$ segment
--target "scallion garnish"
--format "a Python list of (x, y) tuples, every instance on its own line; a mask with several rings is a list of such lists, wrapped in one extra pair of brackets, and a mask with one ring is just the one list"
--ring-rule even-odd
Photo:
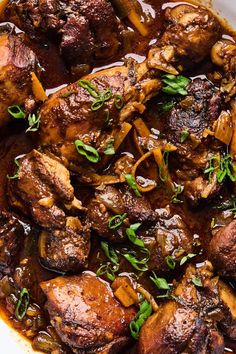
[(223, 157), (215, 156), (211, 157), (208, 162), (209, 163), (209, 167), (204, 171), (205, 174), (209, 174), (209, 179), (211, 180), (213, 173), (216, 172), (217, 181), (221, 184), (227, 175), (229, 177), (231, 181), (235, 182), (236, 180), (236, 167), (234, 163), (233, 164), (233, 160), (232, 155), (228, 154)]
[(194, 275), (191, 279), (192, 283), (198, 287), (202, 287), (203, 285), (201, 279), (195, 276)]
[(140, 330), (144, 323), (147, 319), (152, 313), (152, 307), (150, 303), (146, 300), (144, 300), (140, 305), (140, 307), (139, 311), (136, 315), (134, 319), (130, 324), (130, 329), (132, 337), (136, 340), (138, 339)]
[(16, 157), (14, 160), (14, 162), (17, 167), (17, 173), (16, 171), (15, 175), (11, 176), (7, 175), (7, 178), (11, 180), (19, 178), (19, 176), (20, 164), (18, 160), (23, 156), (18, 156), (20, 157)]
[(114, 155), (115, 153), (114, 144), (113, 146), (114, 142), (114, 139), (110, 139), (112, 140), (108, 141), (106, 148), (106, 150), (104, 152), (105, 155)]
[(168, 112), (174, 107), (175, 103), (175, 101), (173, 100), (169, 100), (164, 102), (159, 102), (157, 105), (158, 112), (161, 114)]
[(181, 266), (187, 262), (189, 260), (195, 257), (196, 255), (197, 254), (190, 253), (188, 254), (182, 258), (180, 262), (180, 266)]
[[(164, 151), (163, 156), (163, 158), (161, 166), (159, 168), (159, 176), (162, 182), (166, 182), (166, 181), (168, 178), (168, 174), (169, 174), (168, 170), (169, 160), (169, 151)], [(164, 171), (164, 166), (166, 166), (166, 170), (164, 175), (163, 173)]]
[(137, 184), (134, 177), (132, 177), (134, 176), (130, 174), (126, 174), (125, 177), (126, 181), (130, 187), (134, 192), (137, 197), (141, 197), (141, 194), (138, 189)]
[(115, 273), (119, 268), (119, 266), (114, 266), (112, 267), (110, 263), (106, 263), (108, 264), (101, 265), (97, 271), (96, 274), (98, 276), (104, 275), (105, 274), (107, 278), (111, 281), (114, 281), (115, 279)]
[(29, 293), (27, 289), (25, 288), (23, 288), (20, 294), (20, 297), (16, 305), (15, 312), (15, 317), (21, 322), (26, 314), (28, 307), (29, 307), (30, 299)]
[(101, 241), (101, 247), (108, 259), (115, 265), (119, 265), (119, 259), (117, 254), (114, 248), (111, 246), (105, 241)]
[(174, 268), (175, 270), (176, 263), (172, 256), (167, 256), (166, 258), (165, 256), (165, 261), (169, 268), (173, 270)]
[(146, 254), (146, 257), (140, 260), (136, 258), (135, 252), (125, 253), (122, 254), (127, 261), (137, 270), (142, 271), (140, 272), (145, 272), (148, 270), (148, 266), (147, 264), (149, 260), (150, 256), (150, 252), (145, 248), (142, 248), (141, 252)]
[(184, 96), (187, 95), (188, 92), (187, 92), (186, 88), (191, 81), (191, 80), (181, 75), (176, 76), (171, 74), (165, 74), (163, 75), (162, 76), (162, 81), (166, 84), (162, 89), (163, 92), (170, 95), (174, 95), (179, 94)]
[(99, 160), (99, 155), (96, 149), (89, 145), (83, 143), (83, 141), (79, 140), (75, 140), (75, 142), (74, 143), (78, 153), (87, 158), (87, 160), (88, 160), (93, 163), (97, 163)]
[(145, 248), (144, 241), (137, 237), (136, 233), (137, 229), (141, 226), (141, 223), (137, 223), (135, 224), (130, 225), (130, 227), (126, 229), (126, 234), (130, 241), (135, 245), (139, 247)]
[(91, 81), (85, 80), (79, 80), (78, 83), (79, 87), (80, 86), (89, 92), (90, 95), (94, 98), (99, 98), (101, 94), (97, 87), (90, 82)]
[(177, 203), (181, 203), (182, 202), (178, 197), (184, 190), (184, 186), (178, 184), (174, 182), (173, 184), (174, 194), (171, 199), (172, 203), (177, 204)]
[(119, 95), (116, 95), (114, 98), (114, 106), (119, 110), (121, 110), (124, 106), (124, 100), (123, 96)]
[(188, 130), (187, 129), (183, 130), (180, 134), (180, 142), (183, 143), (188, 139), (189, 135), (190, 135)]
[(156, 272), (152, 272), (153, 274), (153, 278), (151, 275), (150, 278), (158, 288), (159, 289), (164, 289), (169, 290), (170, 288), (170, 287), (167, 282), (165, 278), (161, 278), (157, 277), (158, 276), (154, 273)]
[(125, 213), (121, 215), (119, 214), (115, 215), (109, 219), (109, 223), (108, 225), (109, 229), (118, 229), (120, 227), (127, 216), (127, 214)]
[(26, 131), (27, 132), (34, 132), (38, 130), (40, 125), (40, 116), (36, 116), (35, 114), (29, 114), (28, 116), (28, 120), (29, 126)]
[(19, 105), (13, 105), (8, 107), (8, 112), (13, 118), (18, 119), (24, 119), (26, 117), (26, 113), (23, 111)]

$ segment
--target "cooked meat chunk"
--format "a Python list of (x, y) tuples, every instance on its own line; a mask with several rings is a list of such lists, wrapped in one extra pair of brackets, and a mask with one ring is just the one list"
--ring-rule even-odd
[(168, 25), (161, 39), (157, 42), (157, 46), (152, 49), (149, 53), (149, 67), (166, 71), (173, 74), (177, 74), (181, 70), (192, 63), (197, 63), (201, 61), (210, 54), (212, 46), (220, 39), (221, 33), (221, 29), (220, 24), (216, 17), (208, 10), (201, 7), (196, 7), (189, 5), (179, 5), (172, 8), (166, 8), (165, 17)]
[(160, 273), (166, 272), (169, 270), (168, 266), (166, 262), (166, 257), (171, 256), (177, 263), (186, 255), (193, 252), (193, 238), (185, 222), (179, 215), (175, 214), (174, 215), (167, 209), (160, 209), (156, 211), (156, 223), (150, 227), (145, 231), (141, 230), (140, 235), (144, 241), (145, 245), (150, 251), (149, 270), (154, 270)]
[(15, 1), (13, 0), (7, 8), (13, 18), (16, 13), (18, 17), (18, 25), (33, 35), (34, 31), (52, 33), (57, 36), (63, 56), (69, 64), (85, 63), (92, 62), (97, 59), (106, 59), (116, 54), (119, 47), (120, 47), (119, 22), (110, 3), (106, 0), (81, 0), (77, 1), (73, 0), (66, 1), (50, 0), (43, 1), (39, 0), (25, 0)]
[(21, 243), (23, 242), (23, 238), (24, 232), (23, 228), (16, 218), (11, 214), (7, 212), (2, 211), (0, 214), (0, 275), (9, 273), (12, 263), (15, 263), (16, 259), (15, 258), (20, 248)]
[[(143, 354), (174, 353), (224, 353), (224, 340), (219, 328), (223, 328), (222, 321), (228, 324), (228, 334), (232, 333), (235, 327), (235, 317), (233, 311), (235, 311), (233, 304), (235, 300), (235, 295), (230, 288), (220, 281), (218, 277), (213, 277), (213, 269), (210, 262), (205, 262), (202, 266), (194, 267), (191, 265), (188, 267), (184, 276), (180, 282), (176, 284), (172, 293), (174, 300), (170, 300), (160, 306), (157, 312), (148, 319), (142, 328), (140, 334), (138, 352)], [(224, 315), (228, 312), (228, 316)]]
[(32, 93), (31, 72), (35, 72), (37, 62), (35, 54), (15, 35), (11, 34), (0, 34), (0, 127), (4, 126), (10, 119), (8, 111), (8, 107), (14, 105), (24, 105), (26, 100)]
[[(219, 154), (222, 145), (215, 139), (211, 137), (204, 137), (204, 129), (212, 130), (213, 123), (220, 114), (222, 103), (220, 92), (210, 81), (197, 78), (193, 80), (189, 85), (187, 89), (188, 95), (183, 99), (165, 116), (166, 128), (165, 128), (168, 141), (169, 141), (177, 146), (177, 150), (173, 155), (177, 161), (176, 175), (186, 182), (184, 193), (187, 198), (193, 205), (197, 204), (202, 198), (206, 198), (219, 190), (219, 185), (213, 180), (211, 184), (203, 173), (207, 166), (208, 160), (213, 156)], [(181, 143), (181, 133), (186, 131), (189, 135), (185, 141)]]
[[(64, 158), (64, 162), (89, 163), (87, 159), (79, 154), (76, 150), (74, 142), (79, 139), (86, 145), (90, 145), (97, 149), (101, 156), (106, 148), (106, 143), (109, 139), (114, 138), (112, 128), (120, 129), (121, 116), (125, 119), (130, 116), (134, 112), (141, 110), (142, 113), (145, 109), (144, 103), (152, 96), (156, 94), (160, 88), (160, 80), (149, 78), (138, 81), (134, 78), (129, 76), (128, 67), (122, 66), (98, 72), (84, 77), (82, 82), (80, 81), (66, 87), (52, 95), (44, 104), (40, 111), (41, 122), (40, 129), (40, 145), (47, 147), (56, 154)], [(114, 99), (121, 96), (125, 104), (123, 109), (118, 109)], [(143, 67), (137, 64), (133, 67), (135, 72)], [(100, 109), (94, 108), (94, 101), (100, 103)], [(108, 98), (104, 100), (103, 96), (106, 92)], [(93, 92), (91, 95), (91, 86)], [(87, 88), (81, 86), (87, 86)]]
[(68, 171), (59, 161), (36, 150), (34, 150), (26, 155), (20, 160), (19, 175), (17, 179), (10, 181), (10, 201), (13, 206), (19, 208), (26, 214), (30, 213), (36, 223), (45, 228), (63, 228), (66, 223), (66, 218), (65, 213), (66, 209), (81, 209), (81, 203), (74, 197), (74, 190), (70, 182), (70, 176)]
[(103, 191), (96, 194), (96, 198), (91, 201), (88, 207), (88, 211), (87, 215), (88, 221), (91, 225), (92, 229), (96, 231), (99, 236), (115, 241), (122, 241), (125, 236), (124, 228), (125, 224), (118, 228), (112, 229), (109, 228), (109, 222), (112, 217), (116, 215), (126, 215), (125, 219), (131, 223), (139, 222), (143, 223), (155, 221), (156, 217), (155, 212), (151, 209), (151, 205), (145, 197), (139, 198), (135, 197), (134, 193), (127, 186), (116, 188), (112, 186), (106, 186)]
[(232, 277), (236, 279), (236, 219), (229, 224), (221, 228), (212, 238), (209, 245), (209, 252), (210, 252), (209, 256), (213, 264), (217, 270), (220, 275)]
[(90, 234), (88, 225), (83, 227), (78, 218), (72, 217), (67, 217), (67, 224), (65, 228), (61, 230), (59, 229), (47, 231), (42, 231), (39, 238), (39, 255), (41, 263), (47, 268), (60, 272), (76, 272), (86, 267), (87, 265), (88, 257), (90, 249)]
[(70, 346), (75, 353), (88, 352), (95, 352), (118, 353), (128, 342), (129, 324), (135, 315), (135, 310), (132, 308), (123, 308), (120, 303), (116, 300), (109, 285), (105, 282), (90, 273), (83, 273), (81, 276), (61, 277), (41, 283), (41, 287), (47, 297), (46, 309), (48, 310), (52, 324), (63, 342)]

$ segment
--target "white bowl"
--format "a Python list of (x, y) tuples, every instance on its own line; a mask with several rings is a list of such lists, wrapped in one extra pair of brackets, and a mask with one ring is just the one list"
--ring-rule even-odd
[[(31, 349), (31, 344), (11, 328), (0, 318), (0, 354), (34, 354), (37, 353)], [(232, 27), (236, 27), (236, 0), (197, 0), (193, 2), (195, 2), (213, 8), (216, 12), (220, 14), (220, 16), (226, 19)]]

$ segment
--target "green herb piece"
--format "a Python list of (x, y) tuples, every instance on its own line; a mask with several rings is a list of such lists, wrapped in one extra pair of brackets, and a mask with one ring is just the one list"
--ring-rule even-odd
[(169, 268), (173, 270), (175, 269), (176, 263), (172, 256), (167, 256), (166, 258), (165, 256), (165, 261)]
[(97, 87), (93, 85), (90, 81), (86, 80), (80, 80), (77, 82), (79, 86), (80, 86), (89, 92), (90, 95), (94, 98), (98, 98), (102, 95), (101, 94)]
[(178, 198), (179, 195), (183, 193), (184, 190), (184, 186), (178, 184), (174, 182), (173, 184), (174, 190), (174, 195), (172, 197), (171, 201), (175, 204), (183, 202)]
[(184, 265), (186, 262), (196, 256), (196, 254), (190, 253), (188, 254), (182, 258), (180, 262), (180, 266)]
[(106, 150), (104, 152), (105, 155), (114, 155), (115, 153), (114, 144), (113, 146), (114, 142), (114, 139), (110, 139), (112, 140), (108, 141), (106, 148)]
[(34, 132), (38, 130), (40, 125), (40, 116), (36, 116), (35, 114), (29, 114), (28, 116), (28, 120), (29, 126), (27, 130), (25, 131), (28, 132)]
[(111, 263), (106, 263), (108, 264), (101, 265), (97, 271), (96, 274), (98, 276), (104, 275), (105, 274), (108, 280), (109, 279), (110, 281), (114, 281), (116, 277), (115, 274), (115, 272), (117, 272), (119, 268), (119, 266), (115, 267), (113, 267), (109, 264)]
[(170, 100), (172, 101), (161, 102), (157, 104), (158, 110), (159, 113), (161, 114), (171, 111), (172, 109), (175, 105), (175, 101), (174, 100)]
[(126, 174), (125, 177), (126, 181), (130, 187), (134, 192), (137, 197), (141, 197), (141, 193), (139, 191), (137, 187), (137, 184), (134, 178), (131, 174)]
[(165, 278), (161, 278), (157, 277), (158, 276), (154, 273), (156, 272), (152, 272), (153, 274), (153, 278), (151, 275), (150, 278), (158, 288), (159, 289), (164, 289), (169, 290), (170, 288)]
[(136, 315), (134, 319), (130, 324), (131, 337), (132, 336), (136, 341), (138, 339), (140, 330), (143, 325), (147, 319), (152, 313), (152, 307), (150, 303), (146, 300), (145, 300), (140, 304), (140, 308), (139, 311)]
[(230, 178), (231, 181), (235, 182), (236, 180), (236, 167), (234, 163), (233, 164), (233, 160), (232, 155), (228, 154), (223, 157), (219, 157), (215, 156), (211, 157), (208, 162), (209, 165), (207, 169), (205, 169), (204, 173), (209, 175), (209, 180), (213, 179), (212, 178), (213, 173), (216, 172), (217, 182), (222, 183), (226, 176)]
[(16, 157), (14, 160), (14, 162), (17, 167), (17, 171), (15, 175), (13, 176), (11, 176), (7, 175), (7, 178), (11, 180), (19, 178), (19, 176), (20, 164), (18, 160), (22, 157)]
[(116, 95), (114, 98), (114, 107), (115, 105), (116, 109), (121, 110), (124, 106), (124, 100), (123, 96), (119, 95)]
[(103, 102), (108, 101), (110, 100), (112, 96), (112, 92), (111, 88), (108, 88), (105, 92), (101, 94), (101, 99), (102, 97)]
[[(163, 156), (163, 160), (161, 166), (159, 168), (159, 176), (162, 182), (166, 182), (166, 181), (168, 178), (168, 174), (169, 174), (168, 170), (169, 160), (169, 153), (168, 151), (164, 151)], [(164, 166), (166, 166), (166, 170), (165, 175), (163, 175)]]
[(115, 215), (109, 219), (109, 223), (108, 225), (109, 229), (118, 229), (122, 224), (125, 219), (126, 219), (127, 215), (126, 213), (125, 213), (121, 215), (119, 214)]
[(139, 247), (145, 248), (144, 242), (142, 240), (137, 237), (136, 233), (137, 229), (141, 226), (141, 223), (138, 223), (130, 225), (130, 227), (126, 229), (126, 234), (130, 241), (135, 245)]
[(20, 294), (20, 297), (16, 305), (15, 312), (15, 317), (20, 321), (22, 321), (26, 314), (28, 307), (29, 307), (30, 299), (29, 293), (27, 289), (25, 288), (23, 288)]
[(12, 105), (14, 106), (9, 106), (8, 108), (8, 112), (13, 118), (18, 119), (24, 119), (26, 117), (26, 113), (23, 111), (19, 105)]
[(91, 106), (91, 110), (93, 111), (97, 111), (98, 110), (103, 106), (104, 102), (100, 97), (99, 99), (93, 102)]
[(233, 212), (235, 217), (236, 215), (236, 197), (232, 196), (231, 199), (228, 200), (224, 202), (220, 205), (215, 207), (217, 209), (224, 210), (228, 210), (232, 212), (232, 214)]
[(99, 160), (99, 155), (96, 149), (89, 145), (84, 144), (81, 140), (75, 140), (75, 142), (74, 143), (78, 153), (86, 157), (89, 161), (93, 163), (97, 163)]
[(181, 75), (175, 76), (176, 75), (166, 74), (164, 75), (162, 75), (162, 81), (166, 84), (162, 89), (163, 92), (170, 95), (174, 95), (179, 94), (185, 96), (188, 94), (186, 88), (191, 81), (191, 80)]
[(191, 278), (192, 283), (198, 287), (202, 287), (203, 285), (201, 279), (195, 276)]
[(180, 135), (180, 142), (183, 143), (187, 140), (190, 134), (188, 130), (186, 129), (182, 131)]
[(150, 255), (149, 251), (145, 248), (140, 251), (144, 253), (148, 256), (142, 259), (143, 260), (138, 260), (133, 252), (128, 253), (124, 253), (123, 256), (136, 270), (138, 270), (142, 272), (146, 272), (148, 269), (147, 261), (148, 263), (150, 256)]
[(111, 246), (105, 241), (101, 241), (101, 247), (107, 257), (113, 264), (118, 266), (119, 264), (119, 259), (117, 254), (114, 248)]
[(70, 91), (66, 92), (64, 94), (60, 95), (60, 98), (67, 98), (72, 95), (77, 93), (75, 92), (77, 91)]

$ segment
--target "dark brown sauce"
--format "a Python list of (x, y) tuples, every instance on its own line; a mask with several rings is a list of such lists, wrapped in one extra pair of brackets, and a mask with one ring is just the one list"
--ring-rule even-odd
[[(6, 186), (7, 182), (6, 175), (12, 173), (13, 161), (16, 156), (29, 152), (34, 146), (33, 140), (24, 133), (24, 129), (15, 124), (7, 126), (9, 127), (1, 133), (0, 150), (0, 205), (1, 209), (8, 209), (7, 203)], [(41, 79), (44, 86), (51, 93), (62, 85), (67, 84), (75, 80), (75, 77), (70, 75), (56, 47), (49, 40), (42, 36), (40, 42), (30, 41), (27, 37), (25, 42), (34, 50), (38, 57), (42, 70)], [(147, 53), (150, 45), (154, 43), (158, 37), (163, 23), (163, 13), (162, 9), (168, 6), (176, 5), (176, 2), (169, 2), (152, 0), (148, 1), (139, 0), (140, 4), (146, 15), (150, 17), (149, 35), (144, 39), (140, 34), (135, 33), (136, 38), (135, 43), (129, 52), (125, 53), (122, 57), (118, 56), (111, 61), (91, 69), (97, 71), (110, 66), (122, 65), (125, 58), (133, 57), (141, 62)], [(212, 236), (211, 231), (211, 223), (212, 217), (220, 223), (228, 223), (232, 216), (223, 220), (221, 212), (213, 208), (211, 203), (193, 212), (188, 207), (186, 203), (171, 206), (172, 213), (183, 215), (191, 231), (196, 237), (200, 239), (202, 249), (209, 241)], [(29, 228), (30, 230), (25, 239), (25, 242), (20, 255), (20, 259), (29, 258), (31, 267), (35, 270), (37, 284), (43, 280), (54, 278), (57, 274), (46, 270), (39, 263), (37, 249), (37, 228), (30, 224)], [(88, 269), (95, 272), (106, 259), (104, 255), (99, 248), (99, 241), (94, 237), (92, 241), (92, 251)], [(164, 208), (168, 201), (168, 197), (163, 190), (158, 189), (153, 193), (148, 196), (154, 209)], [(150, 103), (149, 108), (146, 114), (149, 127), (161, 130), (161, 126), (165, 122), (162, 120), (158, 121), (155, 115), (155, 110), (157, 103), (155, 100)], [(148, 276), (143, 275), (138, 281), (149, 291), (154, 295), (161, 294), (151, 283)], [(80, 190), (79, 197), (86, 203), (90, 198), (93, 193), (86, 188)], [(120, 269), (120, 273), (133, 274), (133, 267), (123, 260)], [(207, 73), (210, 63), (206, 62), (191, 75), (199, 75)], [(42, 306), (45, 300), (38, 286), (36, 299), (38, 304)], [(196, 258), (195, 262), (200, 262), (207, 257), (202, 250), (197, 250), (200, 256)], [(123, 146), (128, 152), (136, 153), (129, 141)], [(9, 319), (9, 315), (5, 310), (5, 303), (1, 303), (0, 312)], [(10, 318), (11, 324), (21, 331), (21, 325)], [(226, 198), (230, 196), (230, 192), (226, 187), (221, 198)], [(178, 274), (172, 273), (170, 277), (178, 279)], [(235, 345), (229, 343), (230, 349), (236, 350)]]

